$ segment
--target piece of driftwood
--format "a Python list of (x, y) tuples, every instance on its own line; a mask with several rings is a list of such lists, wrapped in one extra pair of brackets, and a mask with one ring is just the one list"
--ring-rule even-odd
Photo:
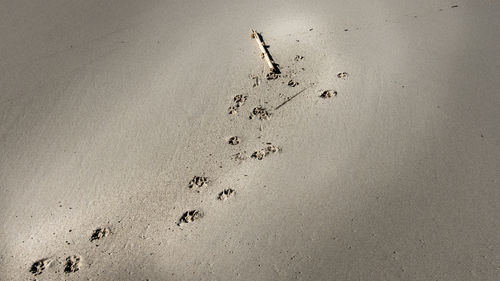
[(269, 68), (271, 73), (279, 73), (279, 69), (278, 68), (272, 59), (272, 58), (266, 46), (263, 41), (262, 37), (259, 33), (252, 29), (251, 32), (251, 38), (254, 38), (257, 42), (258, 45), (261, 52), (261, 58), (265, 60)]

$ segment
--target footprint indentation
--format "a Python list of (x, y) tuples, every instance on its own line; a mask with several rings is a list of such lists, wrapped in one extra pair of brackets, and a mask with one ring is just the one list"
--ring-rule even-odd
[(36, 276), (42, 274), (45, 269), (49, 267), (53, 260), (49, 258), (43, 258), (45, 259), (41, 259), (32, 264), (30, 271), (32, 274)]
[(297, 86), (299, 83), (295, 81), (291, 80), (289, 80), (288, 85), (288, 86), (293, 87)]
[(303, 59), (304, 59), (304, 57), (299, 55), (296, 55), (294, 59), (294, 61), (299, 61)]
[(278, 73), (274, 72), (268, 72), (270, 73), (266, 74), (266, 79), (269, 80), (274, 80), (279, 78), (281, 76)]
[(72, 273), (78, 271), (79, 269), (80, 271), (82, 258), (80, 256), (74, 255), (66, 258), (66, 262), (64, 271), (67, 273)]
[(257, 158), (255, 159), (261, 160), (268, 156), (270, 154), (277, 153), (275, 152), (281, 151), (281, 148), (275, 145), (270, 144), (272, 143), (267, 143), (267, 146), (261, 149), (254, 152), (251, 156), (253, 158)]
[(234, 103), (235, 101), (235, 105), (229, 107), (228, 112), (229, 110), (229, 114), (235, 114), (237, 113), (237, 109), (242, 106), (245, 102), (247, 98), (248, 97), (241, 94), (234, 96), (233, 98)]
[(233, 99), (235, 103), (236, 108), (237, 107), (241, 107), (245, 102), (247, 98), (248, 97), (241, 94), (237, 95), (233, 98)]
[(199, 210), (189, 210), (184, 213), (179, 220), (178, 225), (180, 225), (183, 223), (191, 223), (203, 217), (205, 215)]
[(247, 159), (247, 155), (246, 157), (245, 152), (239, 152), (231, 156), (231, 159), (236, 161), (240, 161), (240, 162)]
[(93, 233), (90, 239), (90, 242), (93, 242), (94, 240), (98, 240), (107, 236), (111, 233), (111, 230), (109, 228), (105, 227), (106, 228), (97, 228)]
[(266, 110), (268, 109), (261, 107), (263, 106), (258, 106), (260, 107), (255, 107), (249, 117), (251, 119), (258, 118), (261, 120), (270, 120), (270, 118), (271, 114)]
[(226, 200), (227, 199), (233, 195), (235, 191), (234, 189), (228, 188), (229, 189), (224, 189), (223, 191), (218, 194), (218, 199), (222, 201)]
[(344, 79), (348, 77), (350, 75), (346, 72), (339, 72), (337, 75), (338, 78)]
[(319, 96), (322, 98), (327, 99), (325, 98), (330, 98), (338, 95), (337, 91), (333, 90), (326, 90)]
[(194, 176), (192, 180), (189, 183), (189, 187), (193, 189), (193, 188), (197, 188), (199, 193), (199, 191), (203, 188), (206, 188), (208, 185), (208, 178), (203, 176)]
[(230, 138), (228, 142), (228, 143), (232, 145), (236, 145), (240, 143), (241, 139), (237, 136), (234, 136)]

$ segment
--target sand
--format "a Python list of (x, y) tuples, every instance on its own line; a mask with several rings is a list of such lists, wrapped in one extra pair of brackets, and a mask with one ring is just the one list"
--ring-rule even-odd
[[(500, 4), (495, 1), (217, 1), (18, 1), (0, 2), (0, 280), (500, 280), (500, 46)], [(260, 31), (282, 73), (278, 79), (266, 80), (267, 65), (260, 59), (257, 44), (250, 37), (250, 28)]]

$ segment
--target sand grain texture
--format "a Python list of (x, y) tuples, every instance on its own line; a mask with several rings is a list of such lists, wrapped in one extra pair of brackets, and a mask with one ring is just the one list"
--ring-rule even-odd
[[(258, 280), (500, 280), (500, 172), (500, 47), (500, 3), (496, 1), (306, 1), (72, 1), (38, 1), (19, 0), (0, 3), (0, 280)], [(270, 78), (249, 29), (259, 30), (282, 74)], [(211, 181), (201, 193), (187, 187), (194, 175), (206, 175)], [(91, 233), (105, 226), (112, 230), (111, 234), (89, 243)], [(221, 202), (218, 194), (230, 187), (238, 195)], [(340, 94), (328, 100), (318, 96), (326, 89), (334, 89)], [(266, 142), (279, 145), (279, 154), (266, 150)], [(250, 156), (261, 149), (266, 156), (260, 162)], [(227, 143), (232, 135), (242, 139), (236, 146)], [(189, 211), (203, 210), (203, 217)]]

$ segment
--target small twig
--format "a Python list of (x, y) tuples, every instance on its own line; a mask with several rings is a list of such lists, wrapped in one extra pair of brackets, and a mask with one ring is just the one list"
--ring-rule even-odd
[(290, 97), (289, 97), (282, 103), (273, 109), (275, 110), (279, 109), (281, 107), (303, 92), (314, 85), (315, 84), (312, 84), (308, 86), (303, 89), (294, 95)]
[(266, 62), (268, 65), (270, 69), (271, 73), (279, 73), (278, 69), (277, 69), (275, 64), (271, 58), (271, 57), (268, 50), (265, 45), (261, 36), (261, 35), (254, 30), (252, 28), (251, 32), (252, 32), (250, 36), (256, 40), (258, 45), (261, 52), (261, 57), (266, 60)]

